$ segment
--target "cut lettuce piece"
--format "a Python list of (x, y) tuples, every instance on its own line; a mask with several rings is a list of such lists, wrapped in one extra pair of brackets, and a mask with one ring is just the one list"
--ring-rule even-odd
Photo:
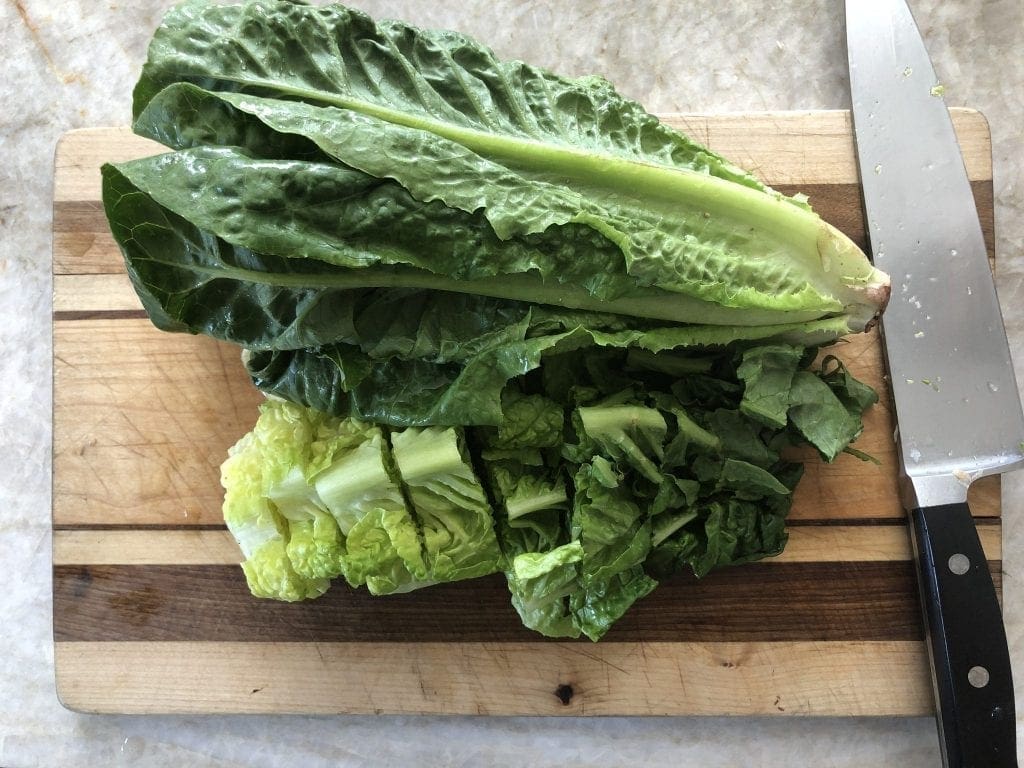
[(544, 468), (536, 468), (526, 464), (505, 460), (500, 462), (489, 463), (492, 481), (492, 490), (499, 499), (507, 520), (515, 521), (523, 516), (539, 511), (568, 508), (568, 496), (564, 479)]
[(593, 463), (580, 465), (574, 478), (575, 494), (571, 527), (574, 538), (579, 539), (584, 548), (585, 557), (581, 567), (581, 577), (584, 584), (606, 580), (617, 573), (642, 563), (650, 547), (650, 526), (645, 513), (627, 488), (620, 484), (610, 488), (604, 480), (608, 476), (599, 469), (604, 462), (597, 456)]
[(608, 462), (597, 456), (592, 463), (581, 465), (574, 476), (575, 490), (571, 527), (573, 537), (579, 540), (585, 554), (579, 565), (580, 574), (579, 587), (569, 598), (574, 623), (580, 631), (595, 641), (601, 638), (635, 601), (648, 594), (657, 586), (657, 581), (646, 574), (643, 564), (651, 548), (651, 524), (627, 489), (619, 485), (609, 487), (610, 474)]
[(403, 503), (400, 489), (388, 474), (383, 457), (385, 440), (380, 427), (367, 427), (362, 440), (320, 472), (314, 479), (314, 484), (319, 497), (336, 518), (342, 531), (346, 536), (369, 509), (379, 506), (390, 508)]
[(658, 582), (646, 574), (642, 568), (634, 567), (618, 573), (606, 581), (591, 582), (586, 589), (575, 592), (570, 598), (571, 609), (575, 626), (590, 639), (595, 642), (602, 638), (608, 631), (629, 609), (634, 603), (652, 592), (656, 587)]
[(583, 550), (579, 542), (573, 541), (544, 552), (525, 552), (516, 556), (506, 573), (512, 604), (525, 626), (549, 637), (578, 637), (580, 632), (568, 607), (567, 599), (578, 591), (578, 563), (583, 559)]
[(365, 584), (374, 595), (408, 590), (433, 583), (428, 576), (418, 532), (399, 488), (385, 465), (386, 442), (380, 428), (350, 419), (339, 419), (283, 401), (273, 400), (263, 403), (255, 427), (232, 448), (222, 468), (222, 482), (225, 488), (224, 518), (244, 554), (243, 568), (253, 595), (291, 601), (315, 597), (327, 590), (330, 580), (342, 574), (353, 587)]
[(408, 591), (434, 583), (424, 562), (419, 534), (394, 473), (388, 466), (387, 440), (379, 426), (365, 426), (364, 440), (315, 476), (314, 485), (323, 502), (335, 517), (346, 538), (343, 571), (346, 580), (355, 587), (365, 583), (373, 595)]
[(281, 516), (287, 520), (289, 534), (286, 552), (297, 573), (311, 579), (324, 578), (330, 579), (339, 575), (342, 569), (343, 539), (335, 520), (325, 508), (315, 489), (306, 481), (303, 464), (297, 463), (289, 468), (281, 479), (268, 485), (267, 495)]
[(803, 348), (790, 345), (768, 344), (745, 350), (742, 362), (738, 367), (737, 374), (744, 383), (744, 394), (739, 408), (744, 414), (770, 427), (783, 428), (787, 424), (792, 382), (798, 366), (805, 353)]
[(831, 461), (861, 434), (863, 427), (859, 410), (848, 408), (829, 384), (810, 371), (798, 371), (794, 376), (790, 396), (789, 419), (797, 431), (814, 446), (826, 461)]
[(498, 504), (498, 536), (504, 559), (504, 570), (513, 606), (525, 626), (549, 637), (577, 637), (579, 633), (569, 610), (568, 597), (578, 589), (578, 564), (584, 554), (579, 541), (568, 541), (567, 517), (569, 502), (564, 479), (547, 467), (522, 464), (510, 458), (495, 462), (487, 462), (492, 490)]
[[(223, 509), (225, 523), (239, 545), (244, 559), (242, 565), (250, 590), (254, 595), (288, 601), (295, 601), (320, 596), (328, 587), (330, 578), (337, 574), (342, 553), (340, 536), (335, 523), (309, 492), (300, 472), (295, 476), (292, 471), (305, 465), (315, 428), (314, 423), (325, 416), (281, 400), (262, 404), (256, 426), (232, 447), (221, 469), (221, 482), (225, 490)], [(276, 494), (287, 514), (283, 513), (271, 496)], [(292, 525), (297, 526), (293, 542)]]
[(404, 504), (391, 506), (380, 504), (371, 508), (356, 522), (346, 538), (345, 578), (352, 584), (365, 583), (370, 593), (377, 595), (407, 592), (437, 583), (428, 573), (423, 557), (422, 546), (416, 525)]
[(425, 562), (431, 578), (436, 581), (453, 581), (481, 576), (500, 570), (501, 554), (494, 528), (494, 518), (484, 490), (463, 452), (459, 433), (453, 428), (430, 427), (405, 429), (390, 434), (395, 464), (423, 534)]
[(547, 397), (535, 394), (525, 395), (513, 389), (505, 388), (502, 399), (502, 421), (496, 430), (489, 432), (488, 442), (491, 449), (497, 451), (513, 451), (526, 448), (558, 448), (564, 439), (564, 411), (558, 403)]
[(629, 405), (612, 405), (600, 407), (583, 407), (578, 410), (579, 420), (584, 434), (593, 441), (602, 453), (614, 459), (617, 463), (631, 466), (653, 483), (661, 483), (662, 476), (659, 466), (664, 457), (664, 445), (667, 433), (667, 423), (658, 409)]

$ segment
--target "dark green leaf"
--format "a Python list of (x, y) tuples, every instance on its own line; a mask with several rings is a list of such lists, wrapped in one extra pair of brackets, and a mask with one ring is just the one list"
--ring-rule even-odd
[(787, 425), (787, 415), (790, 403), (790, 387), (799, 362), (804, 352), (804, 348), (787, 345), (772, 344), (753, 347), (744, 352), (742, 361), (736, 373), (744, 382), (744, 393), (739, 407), (743, 413), (768, 426), (781, 429)]
[(827, 384), (810, 371), (798, 371), (793, 378), (789, 419), (804, 438), (818, 449), (825, 460), (831, 461), (862, 432), (863, 427), (859, 414), (851, 414), (844, 404)]

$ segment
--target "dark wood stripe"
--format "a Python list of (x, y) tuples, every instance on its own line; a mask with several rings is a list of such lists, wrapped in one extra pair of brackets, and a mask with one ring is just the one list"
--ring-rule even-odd
[(53, 211), (53, 232), (58, 233), (68, 232), (73, 233), (85, 233), (108, 232), (109, 229), (101, 200), (61, 200), (54, 202)]
[[(863, 208), (860, 184), (813, 184), (793, 185), (779, 184), (772, 187), (786, 195), (801, 193), (808, 196), (810, 204), (819, 215), (842, 231), (863, 249), (867, 248)], [(970, 182), (979, 216), (989, 257), (994, 257), (994, 196), (992, 180), (978, 180)]]
[(69, 523), (67, 524), (53, 524), (53, 530), (57, 532), (92, 531), (219, 531), (226, 530), (226, 525), (221, 523), (188, 524), (166, 523), (143, 524), (139, 523)]
[[(337, 582), (322, 599), (294, 604), (251, 598), (238, 566), (91, 566), (67, 565), (54, 568), (54, 634), (56, 641), (159, 641), (492, 642), (541, 641), (542, 637), (523, 628), (511, 605), (501, 576), (437, 586), (409, 594), (376, 598)], [(699, 581), (689, 576), (670, 579), (634, 607), (606, 636), (606, 641), (851, 641), (918, 640), (923, 637), (913, 567), (910, 562), (754, 564), (725, 569)], [(1000, 583), (1000, 563), (993, 563), (994, 578)]]
[[(787, 520), (787, 526), (791, 528), (798, 527), (842, 527), (907, 526), (907, 520), (903, 517), (879, 518), (796, 518)], [(999, 525), (1003, 522), (1000, 516), (982, 516), (974, 515), (975, 525)]]
[[(862, 248), (866, 247), (864, 218), (859, 184), (807, 184), (793, 185), (785, 184), (773, 185), (778, 191), (788, 195), (802, 193), (807, 195), (812, 206), (820, 215), (854, 240)], [(100, 201), (59, 201), (54, 204), (53, 230), (57, 232), (109, 235), (109, 227)], [(971, 185), (978, 211), (982, 213), (980, 219), (990, 257), (994, 251), (994, 219), (993, 214), (994, 194), (991, 180), (975, 180)]]
[[(217, 523), (194, 524), (162, 523), (146, 524), (138, 523), (80, 523), (58, 524), (53, 525), (53, 531), (127, 531), (131, 530), (152, 531), (206, 530), (211, 531), (226, 530), (226, 525)], [(831, 518), (829, 519), (794, 519), (787, 522), (788, 527), (849, 527), (892, 526), (906, 527), (905, 518)], [(1001, 525), (1000, 517), (974, 517), (977, 526)]]
[(900, 516), (890, 518), (860, 518), (840, 519), (830, 518), (826, 519), (820, 518), (800, 518), (787, 520), (787, 527), (823, 527), (836, 525), (847, 526), (906, 526), (906, 520)]
[(58, 310), (53, 312), (53, 318), (54, 322), (75, 321), (129, 319), (148, 319), (148, 315), (144, 309), (121, 309), (117, 310)]

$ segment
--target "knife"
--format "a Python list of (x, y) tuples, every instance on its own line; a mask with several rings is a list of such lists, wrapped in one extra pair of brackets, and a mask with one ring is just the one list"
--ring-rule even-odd
[(939, 738), (944, 766), (1016, 767), (1015, 718), (1010, 662), (1004, 626), (990, 573), (967, 502), (967, 486), (978, 477), (1024, 466), (1024, 419), (1005, 332), (973, 196), (952, 124), (920, 33), (904, 0), (847, 0), (846, 25), (855, 139), (871, 250), (875, 265), (892, 276), (893, 294), (880, 322), (897, 421), (902, 503), (909, 513), (935, 695)]

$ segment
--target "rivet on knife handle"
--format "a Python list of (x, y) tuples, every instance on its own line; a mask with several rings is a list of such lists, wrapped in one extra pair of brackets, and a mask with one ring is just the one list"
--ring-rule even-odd
[(956, 768), (1017, 768), (1014, 733), (1015, 709), (1009, 654), (999, 606), (989, 568), (967, 503), (913, 509), (911, 516), (926, 627), (928, 649), (931, 657), (944, 764)]

